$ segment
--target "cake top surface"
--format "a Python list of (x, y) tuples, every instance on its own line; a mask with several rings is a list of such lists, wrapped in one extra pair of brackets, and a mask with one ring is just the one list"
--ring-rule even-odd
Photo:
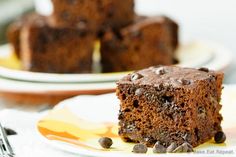
[(126, 76), (116, 83), (119, 84), (127, 84), (144, 85), (158, 87), (161, 85), (167, 86), (180, 87), (192, 87), (198, 84), (198, 82), (207, 80), (211, 81), (215, 80), (217, 75), (223, 75), (223, 73), (219, 72), (212, 71), (206, 68), (195, 69), (191, 68), (183, 68), (175, 66), (154, 66), (156, 67), (151, 67), (146, 69), (134, 72)]
[(88, 28), (86, 27), (87, 26), (81, 23), (78, 23), (77, 27), (54, 27), (51, 23), (48, 17), (40, 15), (35, 13), (36, 14), (32, 14), (24, 18), (27, 20), (23, 21), (24, 22), (23, 26), (25, 27), (36, 28), (40, 28), (40, 30), (47, 29), (57, 31), (73, 31), (84, 32), (88, 32)]
[(158, 16), (149, 17), (143, 16), (136, 16), (135, 20), (135, 24), (133, 24), (129, 26), (122, 29), (122, 34), (124, 35), (130, 32), (144, 29), (153, 25), (161, 25), (167, 23), (176, 23), (173, 20), (165, 16), (161, 16), (162, 15)]

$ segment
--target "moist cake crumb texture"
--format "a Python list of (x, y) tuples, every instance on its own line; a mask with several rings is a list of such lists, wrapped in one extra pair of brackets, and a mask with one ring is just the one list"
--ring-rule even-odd
[(134, 142), (143, 143), (149, 146), (153, 146), (158, 140), (162, 146), (169, 147), (174, 141), (178, 146), (186, 142), (195, 147), (213, 138), (217, 132), (221, 130), (221, 125), (222, 117), (220, 113), (221, 106), (220, 102), (222, 89), (223, 73), (202, 69), (198, 69), (182, 68), (174, 66), (156, 66), (129, 74), (118, 82), (117, 83), (117, 95), (120, 100), (119, 125), (119, 134), (122, 139), (127, 142)]
[(138, 16), (133, 24), (123, 28), (118, 31), (111, 30), (107, 30), (103, 37), (101, 39), (101, 63), (103, 67), (103, 72), (113, 72), (137, 70), (149, 67), (155, 65), (170, 65), (176, 63), (175, 55), (175, 51), (178, 45), (178, 26), (173, 20), (169, 18), (164, 16), (146, 17), (142, 17)]

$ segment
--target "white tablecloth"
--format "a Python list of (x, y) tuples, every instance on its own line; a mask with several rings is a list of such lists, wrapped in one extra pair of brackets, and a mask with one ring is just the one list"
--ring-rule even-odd
[(41, 140), (39, 134), (38, 135), (36, 129), (36, 125), (37, 119), (42, 115), (38, 113), (32, 113), (13, 110), (3, 110), (1, 111), (0, 112), (0, 122), (1, 122), (3, 126), (8, 127), (15, 130), (18, 134), (18, 135), (13, 136), (9, 136), (9, 140), (13, 148), (16, 155), (16, 157), (69, 157), (79, 157), (78, 155), (74, 155), (66, 152), (64, 152), (48, 145)]

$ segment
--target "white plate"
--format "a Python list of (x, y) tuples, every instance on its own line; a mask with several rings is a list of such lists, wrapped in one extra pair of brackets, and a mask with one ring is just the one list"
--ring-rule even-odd
[[(195, 149), (195, 153), (181, 154), (163, 154), (153, 155), (152, 151), (150, 148), (148, 154), (144, 155), (140, 155), (131, 153), (134, 144), (129, 144), (121, 141), (119, 137), (117, 136), (112, 137), (114, 145), (109, 151), (104, 151), (99, 145), (97, 141), (102, 136), (108, 136), (105, 134), (115, 135), (111, 133), (117, 132), (117, 117), (119, 109), (119, 102), (114, 94), (109, 94), (97, 96), (80, 96), (63, 101), (51, 111), (45, 114), (40, 120), (37, 125), (37, 129), (40, 137), (46, 143), (59, 149), (80, 155), (99, 157), (118, 157), (122, 156), (126, 157), (135, 156), (146, 156), (151, 157), (157, 156), (164, 157), (168, 156), (179, 157), (185, 156), (187, 157), (191, 156), (195, 157), (209, 157), (236, 156), (236, 129), (235, 125), (236, 119), (234, 115), (235, 114), (236, 92), (236, 86), (225, 86), (222, 97), (222, 105), (223, 103), (222, 113), (224, 120), (222, 126), (227, 136), (226, 143), (221, 145), (208, 142), (196, 148)], [(234, 151), (223, 155), (218, 152), (232, 151)], [(96, 148), (91, 150), (89, 147)], [(108, 131), (108, 124), (110, 128)], [(73, 139), (75, 136), (77, 140)], [(45, 128), (47, 133), (44, 132)]]
[[(197, 42), (193, 42), (181, 45), (177, 53), (177, 57), (180, 61), (178, 65), (186, 67), (207, 67), (211, 69), (218, 70), (222, 70), (226, 68), (230, 64), (232, 57), (232, 53), (220, 45), (209, 42), (203, 41), (199, 41)], [(26, 81), (40, 82), (63, 83), (76, 83), (74, 82), (80, 83), (103, 82), (108, 82), (115, 81), (127, 74), (127, 72), (113, 73), (86, 74), (57, 74), (41, 73), (18, 70), (7, 68), (0, 65), (0, 76), (3, 77), (17, 80)], [(6, 57), (11, 54), (11, 49), (9, 45), (4, 46), (0, 47), (0, 57)]]
[(114, 91), (116, 86), (117, 85), (113, 82), (90, 83), (82, 83), (84, 84), (78, 83), (43, 83), (37, 82), (39, 83), (31, 82), (27, 82), (14, 80), (2, 78), (0, 76), (0, 91), (3, 92), (25, 93), (38, 94), (47, 94), (49, 95), (54, 94), (58, 94), (58, 95), (62, 94), (71, 93), (76, 93), (73, 95), (76, 95), (88, 93), (93, 94), (97, 92), (95, 91), (99, 91), (105, 93), (108, 91)]

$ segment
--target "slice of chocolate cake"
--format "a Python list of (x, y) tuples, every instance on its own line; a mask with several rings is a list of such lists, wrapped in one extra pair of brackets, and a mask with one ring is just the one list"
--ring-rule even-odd
[(120, 32), (110, 31), (106, 32), (104, 36), (101, 40), (101, 54), (102, 58), (101, 61), (103, 69), (103, 72), (112, 72), (125, 71), (136, 70), (149, 67), (155, 65), (170, 65), (174, 63), (175, 59), (175, 50), (178, 44), (178, 27), (176, 23), (172, 20), (166, 17), (162, 16), (157, 16), (155, 17), (143, 17), (137, 18), (135, 23), (129, 26), (124, 28)]
[(21, 58), (24, 70), (32, 71), (37, 72), (60, 73), (90, 73), (92, 70), (92, 56), (95, 39), (95, 35), (85, 28), (55, 28), (50, 26), (47, 21), (47, 18), (41, 16), (36, 19), (34, 19), (27, 23), (23, 28), (21, 32)]
[(106, 29), (107, 27), (111, 27), (117, 29), (132, 23), (134, 15), (134, 0), (128, 0), (124, 1), (116, 0), (52, 0), (53, 8), (53, 13), (50, 18), (53, 25), (57, 27), (59, 26), (68, 27), (87, 27), (92, 30), (97, 31)]
[(158, 141), (163, 145), (167, 147), (174, 141), (178, 146), (185, 142), (189, 143), (195, 147), (211, 139), (216, 133), (216, 132), (221, 130), (221, 125), (222, 117), (219, 112), (222, 106), (220, 104), (223, 77), (223, 73), (211, 71), (205, 68), (197, 69), (183, 68), (172, 66), (157, 66), (132, 73), (120, 80), (117, 84), (117, 95), (120, 100), (119, 129), (119, 135), (124, 141), (131, 142), (138, 142), (143, 143), (149, 146), (153, 146)]

